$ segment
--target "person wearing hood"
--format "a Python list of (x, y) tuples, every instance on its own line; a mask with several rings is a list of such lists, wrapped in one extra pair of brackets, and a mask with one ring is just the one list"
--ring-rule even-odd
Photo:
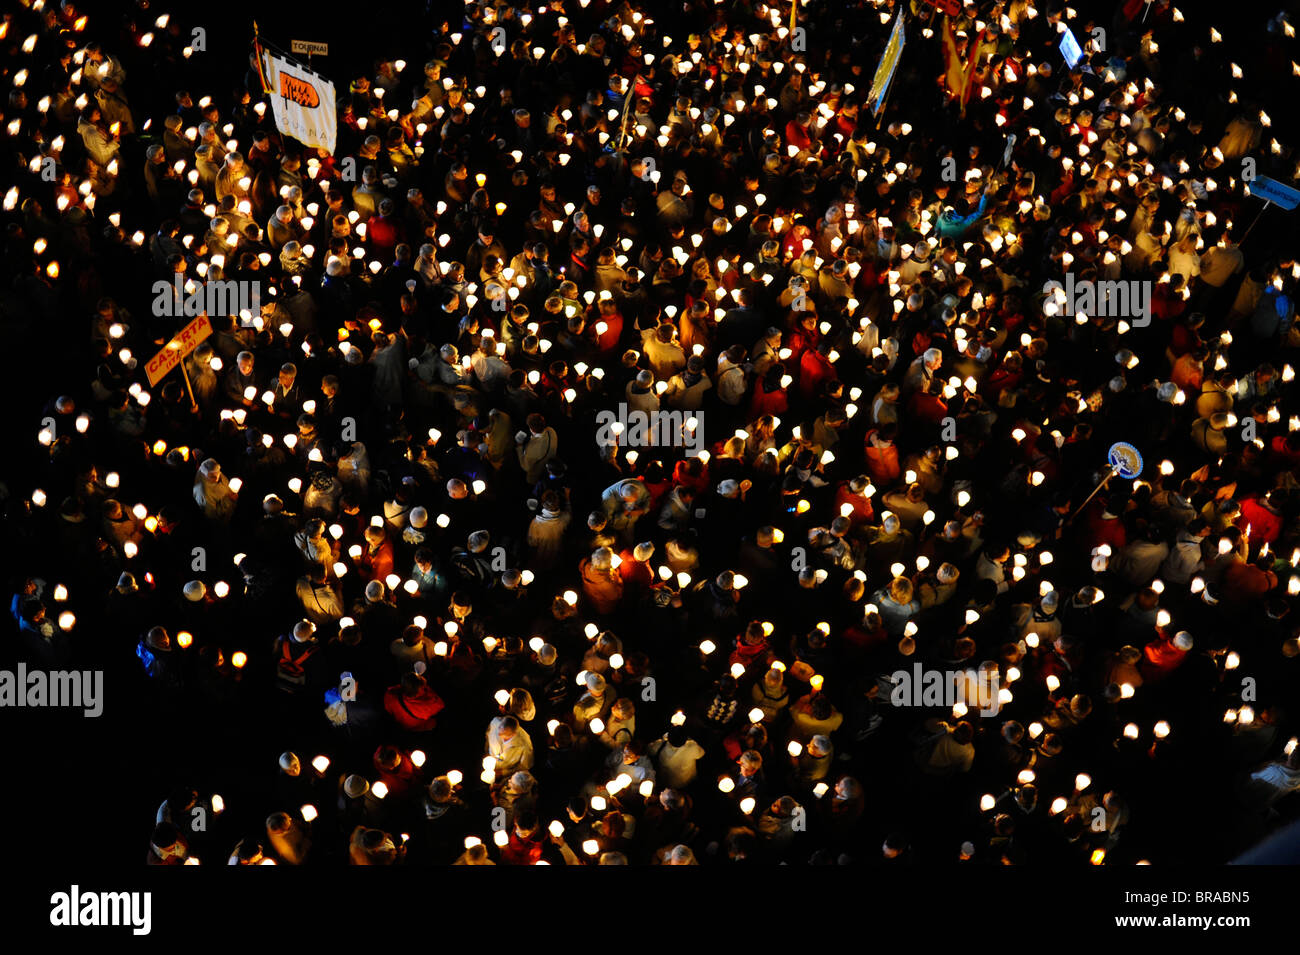
[(214, 458), (207, 458), (199, 466), (193, 489), (193, 498), (208, 520), (228, 524), (233, 516), (238, 500), (238, 487), (232, 485), (223, 473), (220, 465)]

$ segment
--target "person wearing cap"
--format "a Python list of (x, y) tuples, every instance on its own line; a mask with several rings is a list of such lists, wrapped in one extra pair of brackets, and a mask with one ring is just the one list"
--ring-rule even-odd
[(315, 635), (315, 626), (309, 621), (301, 620), (292, 627), (289, 633), (277, 637), (272, 648), (272, 658), (275, 662), (278, 689), (288, 693), (294, 693), (306, 686), (312, 673), (308, 665), (317, 655), (321, 646)]
[(583, 680), (584, 692), (573, 706), (572, 711), (575, 724), (579, 728), (590, 723), (591, 719), (607, 717), (618, 694), (599, 673), (585, 673)]
[(580, 562), (578, 570), (582, 581), (583, 591), (596, 613), (603, 615), (614, 613), (621, 604), (624, 590), (623, 579), (613, 565), (613, 553), (609, 547), (599, 547)]
[(622, 550), (619, 555), (620, 560), (617, 570), (623, 582), (624, 593), (635, 602), (654, 586), (656, 579), (654, 569), (650, 563), (655, 551), (655, 545), (651, 542), (642, 542), (629, 549)]
[(238, 494), (231, 486), (222, 471), (220, 464), (214, 458), (206, 458), (199, 466), (194, 484), (193, 493), (194, 499), (208, 520), (225, 524), (230, 522), (237, 504)]
[(829, 736), (818, 734), (813, 736), (797, 757), (790, 757), (794, 771), (794, 779), (802, 786), (810, 788), (828, 777), (833, 764), (834, 747)]

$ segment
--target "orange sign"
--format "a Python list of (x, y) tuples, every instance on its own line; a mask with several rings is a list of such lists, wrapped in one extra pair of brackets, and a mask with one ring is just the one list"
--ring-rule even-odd
[(280, 86), (280, 95), (306, 108), (314, 108), (320, 104), (320, 97), (315, 87), (306, 80), (291, 76), (282, 70), (279, 72)]
[(212, 329), (207, 316), (199, 316), (190, 322), (159, 351), (146, 365), (146, 373), (151, 387), (156, 385), (167, 374), (180, 364), (181, 360), (197, 348), (199, 344), (212, 334)]

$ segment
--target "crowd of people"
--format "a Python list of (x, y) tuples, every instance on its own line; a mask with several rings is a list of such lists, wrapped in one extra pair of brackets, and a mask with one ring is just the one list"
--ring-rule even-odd
[[(121, 17), (39, 0), (5, 17), (6, 320), (58, 352), (14, 418), (5, 518), (14, 540), (11, 651), (47, 669), (103, 667), (109, 694), (136, 696), (175, 755), (134, 792), (142, 858), (152, 865), (193, 864), (1129, 864), (1231, 859), (1298, 811), (1300, 508), (1294, 220), (1247, 192), (1256, 178), (1294, 179), (1295, 145), (1278, 139), (1300, 69), (1291, 19), (1260, 8), (1224, 24), (1168, 3), (953, 2), (735, 3), (470, 3), (427, 31), (394, 32), (346, 80), (320, 61), (339, 91), (334, 154), (279, 133), (256, 54), (197, 45), (188, 17), (139, 2)], [(199, 317), (212, 332), (155, 383), (150, 360)], [(928, 672), (965, 672), (966, 695), (900, 690)], [(253, 296), (186, 312), (185, 298), (218, 280)], [(896, 18), (907, 40), (887, 88), (872, 84)], [(1128, 293), (1077, 303), (1077, 291), (1109, 284)], [(1067, 30), (1084, 48), (1073, 69), (1059, 51)], [(1138, 452), (1111, 466), (1117, 442)]]

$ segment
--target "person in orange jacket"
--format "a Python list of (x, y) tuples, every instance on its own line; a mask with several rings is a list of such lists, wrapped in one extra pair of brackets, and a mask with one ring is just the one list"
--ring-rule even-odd
[(897, 425), (887, 424), (878, 429), (873, 429), (867, 432), (864, 439), (865, 452), (867, 469), (873, 480), (879, 486), (888, 486), (898, 479), (901, 474), (901, 467), (898, 449), (894, 442), (897, 432)]
[(1193, 645), (1193, 639), (1187, 631), (1180, 631), (1171, 637), (1163, 633), (1144, 647), (1141, 669), (1146, 682), (1156, 682), (1166, 677), (1182, 664)]
[(1270, 569), (1275, 558), (1267, 554), (1256, 558), (1254, 562), (1233, 563), (1226, 571), (1223, 578), (1224, 598), (1229, 603), (1242, 604), (1258, 600), (1278, 585), (1278, 576)]

